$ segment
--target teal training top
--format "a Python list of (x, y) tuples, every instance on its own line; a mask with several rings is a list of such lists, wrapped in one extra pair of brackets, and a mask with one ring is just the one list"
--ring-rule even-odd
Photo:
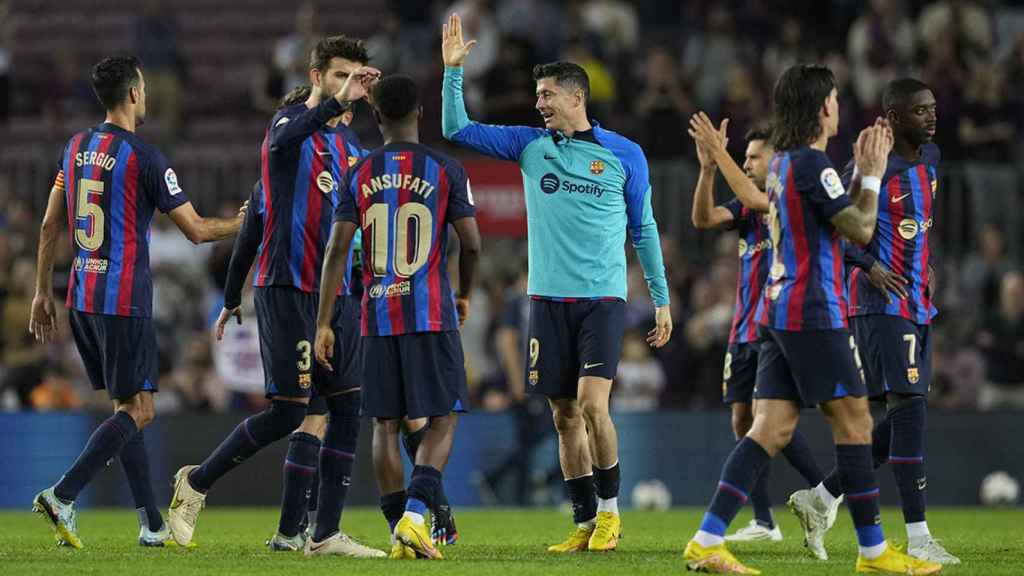
[(627, 230), (641, 263), (652, 299), (656, 307), (670, 304), (657, 225), (651, 209), (651, 189), (646, 158), (641, 148), (623, 136), (594, 124), (593, 129), (567, 136), (554, 131), (524, 126), (495, 126), (470, 121), (465, 109), (462, 86), (463, 73), (461, 68), (446, 68), (444, 73), (442, 126), (445, 138), (490, 156), (519, 163), (523, 177), (528, 223), (529, 295), (544, 298), (590, 299), (612, 297), (625, 300), (627, 295), (625, 240)]

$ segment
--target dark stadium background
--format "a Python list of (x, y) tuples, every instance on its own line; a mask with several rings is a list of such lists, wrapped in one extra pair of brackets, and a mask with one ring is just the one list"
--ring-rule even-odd
[[(134, 51), (145, 63), (150, 118), (139, 134), (166, 150), (185, 190), (203, 213), (233, 213), (258, 175), (258, 146), (277, 99), (305, 75), (311, 38), (341, 32), (368, 39), (375, 67), (413, 75), (421, 85), (424, 105), (423, 141), (441, 147), (439, 34), (442, 15), (457, 9), (464, 17), (468, 37), (479, 41), (466, 70), (470, 115), (488, 122), (538, 124), (530, 69), (534, 63), (564, 58), (580, 62), (592, 77), (592, 117), (642, 144), (648, 156), (677, 329), (669, 346), (653, 355), (638, 341), (651, 324), (650, 305), (637, 264), (630, 268), (629, 334), (613, 401), (623, 446), (625, 496), (639, 481), (657, 478), (668, 484), (676, 503), (701, 504), (732, 442), (727, 413), (720, 401), (722, 364), (736, 285), (736, 236), (695, 231), (688, 220), (697, 167), (692, 141), (685, 134), (686, 118), (697, 109), (732, 120), (730, 148), (739, 156), (746, 128), (768, 114), (771, 84), (782, 68), (800, 61), (823, 61), (837, 73), (841, 94), (841, 132), (828, 149), (835, 163), (846, 164), (856, 131), (879, 114), (880, 89), (888, 79), (910, 74), (930, 83), (939, 101), (938, 141), (944, 155), (931, 245), (938, 255), (938, 295), (929, 439), (930, 499), (934, 503), (975, 504), (981, 476), (1002, 468), (1021, 478), (1020, 409), (1024, 409), (1024, 277), (1021, 270), (1024, 145), (1024, 8), (1020, 2), (948, 1), (581, 1), (529, 0), (451, 2), (363, 0), (301, 3), (260, 0), (213, 1), (0, 0), (0, 438), (0, 466), (18, 473), (0, 475), (0, 506), (22, 506), (73, 458), (109, 401), (90, 390), (66, 328), (55, 345), (37, 345), (27, 333), (38, 225), (62, 144), (72, 132), (103, 120), (88, 84), (88, 68), (102, 56), (118, 51)], [(469, 168), (485, 234), (483, 277), (464, 336), (476, 412), (463, 420), (448, 478), (456, 506), (482, 501), (474, 480), (509, 455), (518, 441), (515, 418), (525, 418), (541, 439), (529, 459), (519, 454), (510, 470), (525, 468), (526, 489), (514, 490), (514, 472), (496, 489), (500, 504), (547, 504), (562, 498), (559, 482), (550, 482), (556, 459), (548, 419), (508, 393), (509, 351), (517, 347), (525, 260), (524, 218), (518, 168), (455, 150)], [(231, 242), (196, 249), (161, 217), (153, 228), (154, 305), (162, 356), (157, 424), (150, 435), (156, 479), (201, 456), (244, 414), (262, 408), (259, 384), (240, 376), (255, 360), (252, 338), (220, 363), (208, 329), (218, 309)], [(276, 504), (282, 446), (231, 475), (238, 487), (215, 494), (215, 502)], [(353, 500), (370, 505), (376, 498), (364, 445)], [(830, 463), (829, 438), (819, 416), (808, 413), (808, 430), (821, 461)], [(88, 492), (95, 503), (114, 503), (121, 477), (114, 471)], [(356, 127), (367, 146), (380, 142), (365, 105), (357, 111)], [(778, 465), (773, 488), (780, 496), (797, 485), (794, 473)], [(57, 275), (67, 270), (71, 255), (62, 242)], [(883, 494), (894, 497), (890, 474), (883, 473)]]

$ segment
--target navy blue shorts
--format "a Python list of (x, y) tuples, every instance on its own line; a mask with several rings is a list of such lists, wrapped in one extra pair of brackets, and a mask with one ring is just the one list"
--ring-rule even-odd
[(255, 287), (254, 298), (259, 326), (260, 347), (266, 382), (266, 397), (301, 397), (328, 396), (359, 387), (360, 375), (359, 303), (352, 297), (338, 297), (332, 324), (335, 329), (334, 371), (326, 371), (317, 364), (313, 355), (318, 295), (286, 286)]
[(362, 389), (363, 413), (375, 418), (388, 419), (444, 416), (452, 412), (465, 412), (470, 407), (463, 353), (459, 331), (421, 332), (391, 336), (365, 336), (362, 342), (363, 373), (366, 384)]
[(725, 404), (742, 403), (751, 404), (756, 380), (760, 342), (731, 343), (726, 354), (723, 375), (723, 400)]
[(577, 398), (579, 378), (586, 376), (614, 379), (621, 353), (625, 323), (625, 302), (618, 299), (559, 301), (535, 298), (530, 300), (529, 345), (526, 361), (527, 390), (555, 399)]
[(70, 322), (73, 337), (94, 390), (106, 389), (111, 399), (126, 401), (141, 391), (157, 392), (158, 351), (155, 330), (151, 318), (129, 317), (87, 313), (71, 309)]
[(813, 407), (833, 399), (846, 396), (863, 397), (867, 392), (854, 339), (848, 330), (783, 331), (768, 328), (761, 330), (762, 338), (754, 397), (758, 399), (777, 399), (790, 400), (804, 407)]
[(919, 325), (901, 317), (882, 314), (852, 317), (851, 324), (861, 355), (868, 392), (871, 398), (881, 397), (890, 392), (907, 395), (927, 395), (930, 388), (931, 376), (931, 349), (928, 325)]

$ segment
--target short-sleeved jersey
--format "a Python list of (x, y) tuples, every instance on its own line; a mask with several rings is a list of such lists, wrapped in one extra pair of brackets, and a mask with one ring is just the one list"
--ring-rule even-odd
[(830, 221), (834, 215), (851, 204), (838, 174), (824, 152), (807, 147), (777, 153), (771, 162), (766, 186), (770, 203), (768, 223), (773, 249), (773, 257), (765, 292), (763, 311), (759, 319), (761, 324), (777, 330), (803, 331), (847, 328), (847, 308), (841, 236)]
[(80, 312), (135, 317), (150, 317), (152, 313), (152, 280), (149, 262), (149, 235), (154, 209), (166, 213), (188, 202), (175, 173), (163, 155), (154, 147), (145, 143), (134, 134), (110, 122), (75, 134), (65, 146), (59, 165), (58, 185), (63, 177), (71, 245), (75, 255), (65, 305)]
[[(921, 325), (929, 324), (937, 312), (929, 291), (929, 263), (930, 259), (929, 232), (933, 224), (933, 208), (937, 186), (937, 169), (940, 159), (939, 148), (933, 144), (927, 144), (920, 149), (919, 161), (912, 162), (904, 159), (895, 152), (890, 153), (881, 191), (879, 195), (877, 224), (872, 240), (864, 249), (872, 258), (909, 281), (906, 287), (909, 297), (905, 299), (894, 298), (888, 303), (886, 296), (871, 284), (868, 273), (860, 268), (853, 268), (849, 276), (849, 315), (854, 316), (876, 314), (899, 316)], [(848, 183), (852, 177), (852, 163), (844, 173), (844, 182)]]
[(764, 215), (742, 205), (738, 199), (733, 199), (723, 206), (733, 214), (733, 221), (730, 227), (739, 233), (738, 252), (740, 262), (737, 283), (735, 310), (729, 343), (747, 343), (757, 340), (757, 328), (756, 313), (762, 299), (763, 290), (770, 266), (772, 245)]
[(283, 108), (275, 114), (267, 131), (261, 149), (261, 176), (262, 196), (260, 204), (263, 232), (256, 263), (254, 286), (286, 285), (307, 292), (319, 291), (321, 266), (335, 209), (340, 201), (339, 183), (344, 183), (348, 172), (362, 156), (362, 150), (355, 132), (343, 124), (333, 128), (326, 125), (327, 121), (343, 112), (340, 105), (332, 98), (312, 109), (300, 104)]
[(349, 188), (337, 210), (336, 219), (355, 223), (362, 232), (362, 267), (363, 271), (362, 334), (368, 336), (382, 336), (458, 330), (458, 319), (447, 269), (446, 247), (449, 223), (475, 215), (469, 183), (463, 167), (454, 159), (417, 143), (394, 142), (374, 151), (354, 167), (350, 175)]

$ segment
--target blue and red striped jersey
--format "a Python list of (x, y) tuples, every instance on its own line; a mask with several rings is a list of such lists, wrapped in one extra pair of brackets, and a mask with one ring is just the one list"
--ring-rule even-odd
[[(921, 148), (919, 160), (913, 163), (891, 151), (878, 202), (878, 215), (875, 233), (865, 250), (872, 258), (908, 280), (907, 289), (909, 297), (905, 299), (894, 298), (888, 303), (886, 296), (871, 284), (866, 270), (854, 267), (849, 276), (849, 315), (854, 316), (876, 314), (899, 316), (921, 325), (928, 324), (937, 313), (928, 288), (930, 277), (929, 264), (931, 257), (929, 242), (929, 231), (933, 224), (933, 208), (937, 185), (937, 167), (940, 161), (940, 152), (936, 144), (928, 143)], [(852, 163), (844, 173), (844, 180), (852, 179)]]
[(770, 203), (768, 223), (773, 249), (773, 257), (765, 292), (765, 301), (758, 318), (761, 324), (777, 330), (803, 331), (846, 328), (847, 324), (847, 308), (841, 236), (830, 221), (834, 215), (851, 204), (839, 176), (825, 153), (808, 147), (778, 153), (772, 160), (766, 186)]
[(455, 159), (417, 143), (395, 142), (378, 149), (362, 160), (350, 173), (349, 193), (344, 196), (334, 218), (355, 223), (362, 231), (362, 267), (363, 271), (362, 334), (366, 336), (382, 336), (458, 330), (458, 319), (447, 269), (446, 247), (449, 223), (475, 215), (469, 183), (463, 168)]
[(729, 228), (737, 230), (739, 235), (738, 252), (740, 260), (736, 294), (735, 311), (728, 343), (749, 343), (757, 340), (757, 328), (756, 313), (762, 298), (762, 293), (769, 271), (772, 245), (764, 215), (746, 207), (736, 198), (723, 205), (733, 214), (733, 221)]
[(149, 263), (149, 237), (151, 220), (156, 209), (166, 213), (188, 202), (175, 173), (163, 155), (154, 147), (145, 143), (134, 134), (111, 123), (105, 123), (75, 134), (65, 146), (58, 168), (63, 177), (70, 241), (75, 254), (65, 305), (81, 312), (134, 317), (150, 317), (152, 313), (152, 280)]
[(257, 207), (263, 228), (254, 277), (254, 286), (285, 285), (310, 293), (319, 291), (321, 266), (330, 232), (334, 211), (340, 200), (339, 183), (344, 183), (348, 172), (362, 156), (362, 149), (354, 131), (342, 124), (332, 128), (326, 123), (343, 112), (339, 103), (332, 98), (311, 109), (302, 104), (281, 108), (273, 118), (261, 146), (261, 198)]

